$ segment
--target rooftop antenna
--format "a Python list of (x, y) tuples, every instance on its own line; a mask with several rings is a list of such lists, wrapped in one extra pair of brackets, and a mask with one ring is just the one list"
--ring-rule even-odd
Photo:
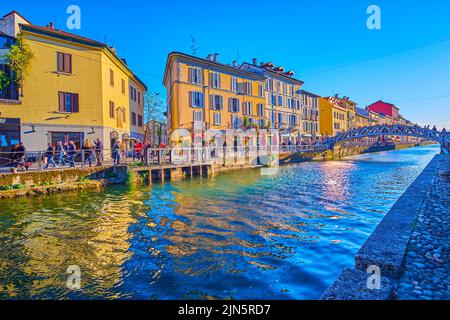
[(236, 52), (236, 61), (240, 62), (239, 61), (239, 49), (237, 49)]
[(196, 42), (194, 37), (191, 34), (191, 38), (192, 44), (190, 48), (192, 51), (192, 55), (196, 56), (198, 47), (196, 46)]

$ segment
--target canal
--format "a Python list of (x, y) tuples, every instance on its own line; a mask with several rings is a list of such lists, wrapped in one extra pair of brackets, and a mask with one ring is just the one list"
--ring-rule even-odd
[[(345, 267), (352, 267), (355, 254), (389, 209), (439, 150), (437, 145), (356, 156), (342, 161), (314, 162), (283, 166), (275, 176), (262, 176), (259, 169), (230, 172), (210, 178), (197, 178), (142, 187), (112, 186), (101, 192), (79, 192), (0, 201), (0, 298), (67, 299), (279, 299), (317, 299)], [(70, 265), (79, 266), (81, 273), (81, 290), (69, 290), (66, 285)]]

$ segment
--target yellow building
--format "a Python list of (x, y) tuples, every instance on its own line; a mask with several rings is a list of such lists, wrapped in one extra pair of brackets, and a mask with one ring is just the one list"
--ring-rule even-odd
[[(19, 31), (24, 35), (24, 40), (34, 54), (31, 70), (24, 80), (23, 95), (17, 99), (0, 99), (0, 117), (10, 122), (20, 122), (20, 138), (28, 150), (43, 150), (48, 142), (53, 142), (73, 140), (79, 148), (85, 139), (100, 138), (104, 143), (105, 149), (110, 148), (111, 139), (128, 139), (131, 133), (130, 87), (134, 86), (139, 93), (141, 106), (143, 93), (146, 89), (145, 84), (136, 77), (123, 60), (118, 57), (115, 50), (103, 43), (55, 29), (52, 22), (48, 28), (32, 25), (17, 13), (13, 12), (3, 18), (3, 21), (12, 17), (10, 24), (17, 25), (15, 21), (20, 20), (19, 27), (14, 30), (16, 36)], [(10, 139), (7, 144), (18, 142), (16, 134), (14, 139)], [(135, 111), (143, 116), (143, 107)]]
[(267, 126), (267, 120), (265, 112), (264, 76), (241, 70), (235, 66), (227, 65), (219, 62), (217, 54), (209, 56), (205, 59), (177, 52), (173, 52), (168, 55), (163, 83), (167, 90), (168, 126), (169, 136), (174, 129), (201, 130), (215, 129), (219, 130), (232, 129), (239, 129), (244, 127), (244, 119), (247, 119), (247, 124), (257, 123), (261, 127)]
[(347, 124), (348, 124), (347, 114), (347, 109), (339, 105), (335, 105), (325, 98), (319, 98), (319, 112), (320, 132), (322, 136), (334, 136), (340, 133), (348, 130)]

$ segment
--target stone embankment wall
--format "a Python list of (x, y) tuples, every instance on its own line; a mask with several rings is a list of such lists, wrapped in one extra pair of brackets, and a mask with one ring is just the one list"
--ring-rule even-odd
[(124, 165), (116, 168), (110, 167), (93, 167), (58, 170), (21, 172), (17, 173), (0, 174), (0, 198), (9, 198), (27, 195), (47, 194), (55, 192), (60, 192), (74, 190), (80, 190), (94, 188), (99, 188), (107, 184), (120, 183), (125, 183), (127, 179), (127, 169)]

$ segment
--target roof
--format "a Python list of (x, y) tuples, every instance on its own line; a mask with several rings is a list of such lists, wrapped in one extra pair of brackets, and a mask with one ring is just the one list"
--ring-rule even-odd
[(147, 87), (144, 82), (137, 77), (133, 72), (115, 52), (107, 44), (94, 40), (74, 34), (70, 33), (60, 30), (48, 27), (37, 26), (35, 25), (20, 24), (20, 28), (25, 31), (40, 34), (46, 36), (80, 44), (105, 49), (116, 58), (119, 63), (126, 69), (130, 72), (137, 82), (139, 82), (147, 91)]
[(212, 61), (208, 59), (195, 56), (187, 54), (180, 52), (173, 51), (168, 54), (163, 82), (165, 84), (169, 62), (173, 57), (178, 56), (201, 63), (213, 66), (227, 70), (231, 72), (236, 73), (259, 80), (265, 80), (264, 76), (256, 74), (255, 73), (246, 71), (239, 68), (233, 67), (229, 65), (218, 62)]
[(82, 44), (95, 46), (100, 47), (108, 47), (105, 43), (100, 42), (84, 37), (80, 36), (60, 30), (48, 27), (43, 27), (41, 26), (21, 24), (21, 29), (26, 31), (35, 32), (45, 35), (58, 38), (64, 40), (78, 43)]
[(374, 103), (370, 105), (373, 105), (377, 103), (382, 103), (386, 105), (388, 105), (398, 110), (399, 110), (399, 108), (393, 104), (391, 103), (390, 103), (380, 100), (379, 100)]
[(245, 62), (241, 64), (242, 65), (238, 68), (242, 69), (242, 67), (247, 66), (260, 69), (261, 70), (267, 71), (271, 73), (289, 80), (299, 82), (302, 84), (304, 84), (304, 82), (300, 80), (282, 73), (276, 71), (272, 69), (266, 68), (262, 66), (254, 65), (251, 63)]
[(9, 12), (10, 13), (4, 15), (3, 18), (3, 19), (13, 14), (15, 14), (19, 16), (28, 23), (30, 24), (32, 23), (28, 20), (18, 12), (16, 11), (13, 11)]
[(300, 94), (303, 94), (315, 97), (321, 97), (321, 96), (310, 92), (305, 90), (300, 90)]
[(357, 114), (364, 117), (369, 117), (369, 111), (365, 109), (357, 107), (356, 108), (356, 114)]

